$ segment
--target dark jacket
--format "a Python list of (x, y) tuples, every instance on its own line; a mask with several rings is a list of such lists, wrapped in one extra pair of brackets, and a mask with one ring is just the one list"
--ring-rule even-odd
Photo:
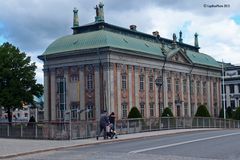
[(110, 121), (109, 123), (109, 119), (108, 116), (104, 114), (104, 115), (101, 116), (100, 121), (100, 125), (101, 127), (105, 127), (109, 125)]

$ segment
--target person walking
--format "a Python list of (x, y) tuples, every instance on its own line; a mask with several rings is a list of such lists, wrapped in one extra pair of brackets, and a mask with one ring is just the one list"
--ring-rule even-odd
[(96, 139), (98, 140), (99, 136), (101, 135), (102, 131), (104, 131), (103, 136), (105, 140), (107, 137), (106, 127), (110, 124), (108, 115), (107, 111), (104, 111), (100, 118), (100, 129), (97, 135)]
[(109, 121), (112, 125), (113, 132), (115, 129), (115, 115), (113, 111), (109, 116)]

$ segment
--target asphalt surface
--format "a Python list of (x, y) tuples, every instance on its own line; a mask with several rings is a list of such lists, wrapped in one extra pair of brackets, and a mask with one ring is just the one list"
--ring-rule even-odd
[(204, 131), (184, 133), (168, 135), (164, 135), (119, 142), (110, 142), (106, 144), (96, 144), (88, 146), (72, 148), (70, 149), (64, 149), (42, 153), (13, 158), (13, 160), (115, 160), (127, 160), (131, 159), (144, 160), (192, 160), (213, 159), (240, 160), (240, 130), (219, 130), (215, 131)]

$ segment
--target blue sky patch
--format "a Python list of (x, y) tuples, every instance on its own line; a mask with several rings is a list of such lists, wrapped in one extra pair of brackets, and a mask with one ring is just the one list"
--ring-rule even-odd
[(240, 15), (236, 15), (230, 18), (233, 20), (234, 20), (236, 24), (240, 25)]

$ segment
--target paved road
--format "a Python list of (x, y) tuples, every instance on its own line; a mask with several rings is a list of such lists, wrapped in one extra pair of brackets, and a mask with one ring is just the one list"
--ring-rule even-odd
[(220, 130), (216, 131), (210, 131), (198, 132), (184, 133), (172, 135), (158, 136), (140, 139), (136, 140), (132, 140), (121, 142), (111, 142), (108, 144), (99, 144), (88, 146), (76, 148), (53, 151), (45, 153), (38, 154), (25, 156), (16, 158), (13, 160), (116, 160), (127, 160), (131, 159), (138, 160), (187, 160), (218, 159), (235, 160), (240, 159), (240, 130)]

